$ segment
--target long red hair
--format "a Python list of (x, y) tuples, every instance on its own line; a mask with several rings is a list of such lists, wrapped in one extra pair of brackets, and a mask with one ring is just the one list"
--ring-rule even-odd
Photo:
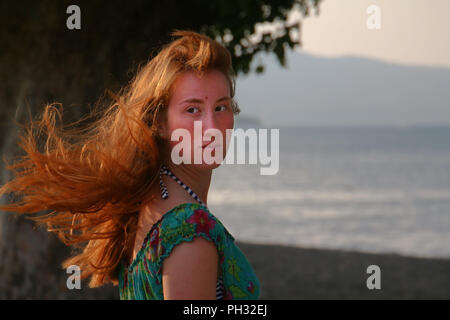
[[(0, 188), (0, 196), (7, 194), (17, 195), (17, 200), (9, 204), (0, 206), (0, 210), (15, 212), (19, 214), (39, 214), (29, 218), (40, 224), (46, 224), (48, 232), (55, 232), (64, 243), (79, 249), (76, 253), (62, 263), (63, 268), (77, 264), (81, 270), (81, 279), (91, 277), (89, 287), (98, 287), (110, 282), (118, 284), (117, 267), (121, 260), (129, 257), (132, 251), (137, 228), (138, 213), (142, 202), (148, 199), (149, 192), (158, 177), (163, 142), (156, 135), (158, 123), (162, 119), (168, 104), (172, 84), (181, 73), (188, 71), (202, 72), (213, 69), (223, 72), (229, 80), (232, 98), (235, 91), (235, 81), (230, 54), (224, 46), (203, 35), (189, 31), (176, 31), (171, 35), (178, 38), (164, 46), (155, 57), (139, 68), (134, 78), (116, 94), (112, 94), (113, 101), (103, 110), (92, 110), (86, 119), (91, 119), (90, 124), (76, 128), (77, 121), (67, 126), (62, 125), (62, 106), (56, 103), (48, 104), (36, 121), (32, 120), (26, 124), (18, 142), (25, 154), (12, 164), (5, 164), (15, 177)], [(233, 100), (233, 110), (235, 114), (240, 112), (238, 105)]]

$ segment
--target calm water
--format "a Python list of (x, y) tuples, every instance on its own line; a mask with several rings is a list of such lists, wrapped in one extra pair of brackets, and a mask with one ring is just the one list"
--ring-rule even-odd
[(259, 243), (284, 244), (321, 248), (348, 249), (369, 252), (389, 252), (414, 256), (450, 258), (450, 127), (408, 128), (280, 128), (280, 168), (278, 174), (271, 176), (260, 175), (260, 165), (224, 165), (215, 170), (208, 201), (209, 208), (225, 225), (238, 240)]

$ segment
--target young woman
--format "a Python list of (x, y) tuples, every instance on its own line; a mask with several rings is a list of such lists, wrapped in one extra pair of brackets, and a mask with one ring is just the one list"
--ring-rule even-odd
[[(203, 35), (188, 31), (177, 31), (172, 34), (177, 38), (165, 46), (157, 55), (141, 68), (133, 80), (114, 97), (114, 102), (84, 129), (64, 129), (56, 124), (56, 116), (62, 116), (54, 104), (47, 105), (40, 120), (31, 122), (24, 135), (20, 137), (20, 145), (27, 153), (19, 162), (6, 166), (15, 173), (15, 178), (0, 189), (0, 194), (15, 193), (22, 197), (15, 204), (0, 207), (3, 210), (26, 214), (50, 210), (49, 214), (32, 217), (37, 223), (46, 224), (49, 232), (56, 232), (64, 243), (81, 249), (63, 263), (64, 268), (74, 265), (80, 266), (82, 278), (90, 277), (90, 287), (97, 287), (110, 282), (119, 285), (120, 299), (258, 299), (260, 291), (260, 283), (252, 267), (226, 228), (207, 208), (207, 197), (213, 169), (219, 166), (221, 162), (194, 161), (195, 152), (226, 155), (227, 139), (226, 131), (234, 127), (234, 115), (240, 111), (234, 100), (235, 83), (230, 54), (222, 45)], [(193, 161), (174, 161), (174, 149), (180, 142), (171, 138), (181, 132), (187, 134), (186, 148), (178, 155)], [(38, 138), (44, 131), (47, 135), (43, 151), (39, 150)], [(195, 123), (201, 123), (200, 138)], [(213, 130), (221, 135), (207, 137)]]

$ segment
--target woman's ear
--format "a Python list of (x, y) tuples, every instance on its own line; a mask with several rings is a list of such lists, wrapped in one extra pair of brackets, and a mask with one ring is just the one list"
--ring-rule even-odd
[(159, 138), (163, 138), (167, 137), (165, 122), (166, 124), (166, 110), (163, 109), (157, 116), (156, 125), (157, 132), (156, 133)]
[(156, 135), (161, 139), (166, 139), (167, 137), (167, 133), (165, 127), (165, 126), (158, 124), (157, 126)]

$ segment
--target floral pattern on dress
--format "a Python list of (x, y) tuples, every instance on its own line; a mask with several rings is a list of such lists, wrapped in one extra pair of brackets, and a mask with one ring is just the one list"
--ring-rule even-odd
[(157, 300), (164, 300), (162, 284), (162, 267), (164, 259), (169, 256), (174, 247), (180, 243), (187, 241), (191, 241), (196, 237), (200, 236), (215, 243), (219, 256), (219, 277), (222, 277), (224, 294), (222, 298), (227, 300), (236, 299), (258, 299), (260, 294), (260, 283), (251, 265), (241, 250), (234, 242), (234, 238), (223, 225), (205, 206), (194, 203), (185, 203), (175, 207), (163, 215), (161, 219), (152, 226), (144, 240), (141, 248), (131, 265), (127, 266), (126, 262), (122, 261), (118, 267), (120, 299)]

